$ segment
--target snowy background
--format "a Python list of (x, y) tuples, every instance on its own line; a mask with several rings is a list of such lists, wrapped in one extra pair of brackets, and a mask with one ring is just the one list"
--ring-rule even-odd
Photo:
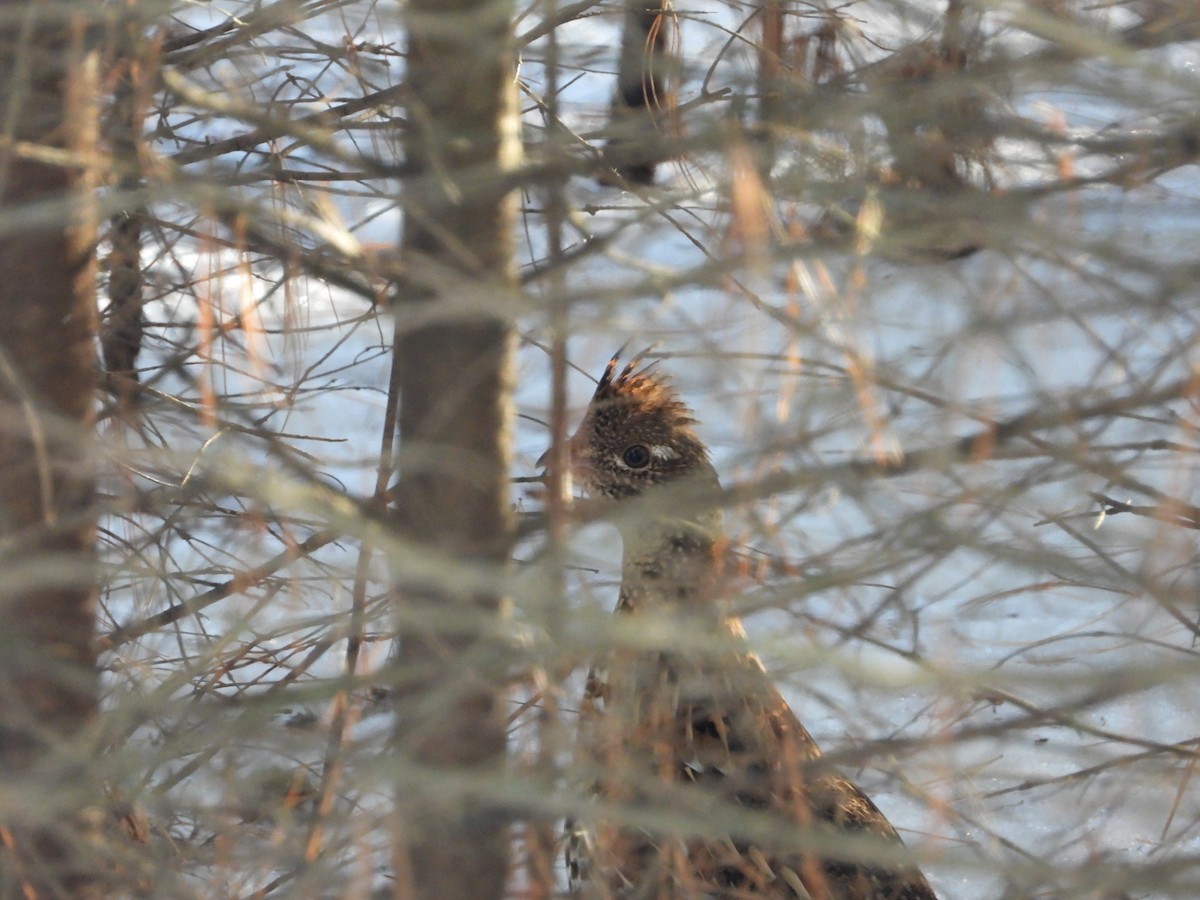
[[(1158, 134), (1200, 97), (1195, 43), (1138, 52), (1105, 49), (1058, 66), (1021, 67), (1053, 43), (1037, 25), (1041, 7), (1015, 4), (989, 12), (990, 50), (1013, 61), (1008, 82), (996, 86), (994, 115), (1053, 126), (1064, 148), (1009, 134), (996, 142), (996, 196), (1021, 196), (1020, 213), (996, 212), (1009, 236), (962, 260), (929, 262), (775, 240), (763, 251), (734, 237), (728, 197), (737, 142), (663, 167), (659, 189), (637, 196), (575, 177), (567, 185), (569, 245), (612, 235), (610, 246), (568, 267), (562, 287), (536, 274), (546, 260), (542, 195), (524, 193), (518, 238), (526, 292), (520, 317), (514, 476), (528, 475), (549, 441), (548, 307), (568, 300), (571, 423), (613, 350), (651, 346), (696, 414), (727, 488), (789, 473), (789, 487), (728, 510), (729, 534), (764, 569), (741, 586), (750, 635), (805, 725), (890, 815), (945, 900), (1011, 897), (1200, 897), (1200, 799), (1192, 782), (1199, 668), (1194, 526), (1103, 510), (1097, 494), (1170, 516), (1177, 511), (1138, 484), (1191, 504), (1200, 409), (1179, 385), (1194, 377), (1200, 187), (1194, 165), (1120, 185), (1101, 183), (1033, 196), (1060, 177), (1065, 155), (1080, 177), (1135, 159), (1088, 154), (1088, 140)], [(310, 826), (302, 807), (279, 811), (280, 794), (306, 796), (319, 777), (365, 529), (346, 526), (337, 500), (373, 492), (387, 392), (392, 321), (358, 296), (226, 244), (217, 229), (196, 226), (147, 249), (160, 391), (141, 428), (107, 420), (109, 628), (225, 591), (217, 602), (118, 646), (108, 655), (110, 707), (127, 715), (130, 753), (120, 771), (188, 860), (178, 895), (241, 896), (289, 872), (275, 892), (298, 896), (364, 896), (387, 875), (377, 830), (387, 822), (386, 714), (370, 700), (371, 674), (387, 659), (386, 568), (377, 554), (367, 571), (364, 661), (329, 867), (292, 866)], [(402, 46), (394, 6), (343, 4), (304, 19), (280, 67), (323, 88), (311, 108), (401, 80), (401, 61), (382, 51), (316, 74), (311, 43)], [(706, 88), (746, 91), (756, 32), (741, 4), (681, 5), (686, 103)], [(563, 124), (578, 136), (594, 133), (606, 119), (620, 16), (603, 9), (559, 29)], [(395, 243), (402, 225), (391, 182), (289, 193), (294, 208), (365, 245)], [(585, 623), (614, 605), (621, 549), (613, 527), (598, 522), (572, 534), (567, 607)], [(859, 45), (865, 64), (902, 42), (937, 33), (941, 4), (855, 3), (848, 13), (876, 43)], [(287, 81), (238, 54), (188, 75), (247, 102)], [(814, 205), (785, 146), (768, 219), (774, 229), (812, 218)], [(881, 129), (867, 104), (856, 119), (797, 129), (786, 147), (877, 139)], [(527, 140), (541, 140), (544, 39), (524, 47), (521, 70)], [(1022, 415), (1045, 421), (973, 454), (955, 454), (955, 441)], [(538, 648), (545, 598), (513, 592), (514, 621)], [(1062, 42), (1134, 20), (1118, 6), (1080, 19)], [(345, 148), (384, 157), (398, 150), (381, 132), (348, 130)], [(275, 145), (290, 167), (321, 170), (333, 164), (311, 147)], [(536, 584), (541, 531), (521, 543), (519, 584)], [(178, 129), (195, 140), (238, 133), (239, 124), (207, 118)], [(701, 108), (693, 128), (716, 129), (740, 113), (732, 101)], [(241, 325), (204, 350), (200, 311)], [(242, 589), (228, 581), (289, 551), (298, 557)], [(1164, 398), (1083, 419), (1079, 410), (1162, 393)], [(537, 492), (514, 483), (513, 504), (536, 523)], [(910, 470), (875, 475), (850, 463), (907, 459)], [(205, 419), (204, 394), (222, 396), (221, 426)], [(185, 18), (202, 27), (235, 10), (204, 9)], [(312, 553), (295, 549), (332, 526), (337, 535)], [(180, 226), (180, 200), (166, 198), (158, 215)], [(516, 757), (533, 738), (514, 715)], [(245, 196), (266, 204), (270, 185), (250, 185)], [(563, 691), (567, 722), (578, 671)], [(537, 21), (532, 8), (516, 26), (520, 35)]]

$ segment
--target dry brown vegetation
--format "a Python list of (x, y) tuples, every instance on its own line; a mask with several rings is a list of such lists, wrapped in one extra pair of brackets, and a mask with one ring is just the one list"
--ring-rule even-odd
[[(878, 801), (943, 899), (1200, 896), (1200, 806), (1191, 774), (1197, 758), (1196, 458), (1200, 389), (1196, 374), (1200, 15), (1186, 0), (675, 3), (654, 52), (656, 111), (628, 117), (612, 107), (626, 13), (621, 4), (325, 1), (0, 3), (8, 64), (0, 175), (8, 186), (48, 175), (44, 198), (3, 194), (0, 308), (5, 433), (24, 489), (52, 484), (30, 460), (96, 479), (96, 503), (73, 507), (82, 539), (54, 557), (4, 493), (3, 678), (67, 678), (83, 707), (68, 728), (51, 726), (0, 696), (0, 747), (22, 728), (46, 751), (45, 777), (7, 781), (0, 792), (0, 846), (17, 822), (50, 830), (114, 792), (141, 811), (145, 843), (100, 839), (94, 819), (77, 830), (112, 892), (168, 897), (552, 896), (561, 891), (560, 822), (593, 802), (570, 761), (574, 716), (588, 660), (608, 646), (703, 646), (703, 633), (625, 628), (611, 617), (619, 570), (612, 509), (568, 502), (533, 462), (574, 428), (594, 378), (617, 346), (648, 347), (698, 414), (724, 487), (690, 500), (726, 509), (738, 606), (772, 677), (826, 751)], [(23, 130), (21, 91), (46, 63), (29, 49), (30, 23), (97, 49), (97, 88), (60, 97), (80, 117), (100, 98), (99, 141)], [(91, 278), (78, 293), (79, 257), (47, 257), (35, 234), (77, 240), (86, 217), (99, 225), (95, 290), (103, 378), (53, 364), (79, 352), (75, 330), (31, 320), (39, 294), (91, 304)], [(706, 816), (616, 807), (614, 817), (680, 833), (778, 833), (778, 823), (721, 809)], [(100, 686), (56, 665), (92, 583), (99, 583)], [(35, 882), (16, 855), (2, 857), (5, 897)], [(641, 166), (646, 128), (654, 184), (622, 179), (611, 167)], [(87, 562), (87, 519), (98, 518), (99, 577)], [(70, 612), (47, 617), (41, 596), (63, 589)], [(94, 395), (94, 442), (80, 439), (84, 399)], [(33, 610), (64, 633), (19, 627)]]

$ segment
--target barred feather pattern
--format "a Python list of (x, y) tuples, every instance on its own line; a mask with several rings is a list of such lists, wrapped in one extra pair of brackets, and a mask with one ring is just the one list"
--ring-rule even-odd
[[(885, 859), (903, 857), (901, 838), (882, 813), (860, 789), (823, 761), (820, 750), (747, 647), (740, 623), (723, 608), (720, 514), (712, 511), (674, 515), (668, 504), (649, 507), (645, 519), (623, 525), (624, 555), (618, 614), (646, 617), (647, 627), (671, 627), (683, 646), (678, 650), (614, 649), (590, 671), (580, 709), (575, 766), (589, 778), (597, 803), (606, 813), (582, 815), (566, 826), (566, 862), (572, 895), (597, 900), (709, 900), (713, 898), (799, 898), (815, 900), (937, 900), (922, 873), (905, 863), (859, 862), (874, 852)], [(693, 430), (694, 418), (666, 380), (632, 363), (620, 370), (614, 356), (571, 443), (572, 471), (589, 494), (621, 499), (640, 496), (667, 483), (715, 489), (718, 483), (706, 449)]]

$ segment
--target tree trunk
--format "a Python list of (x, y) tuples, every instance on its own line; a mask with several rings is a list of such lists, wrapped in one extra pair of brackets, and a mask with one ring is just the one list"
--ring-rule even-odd
[(676, 31), (675, 11), (671, 0), (626, 0), (620, 52), (617, 89), (612, 101), (609, 129), (612, 134), (603, 151), (605, 167), (598, 178), (602, 184), (619, 184), (623, 181), (643, 185), (653, 184), (658, 163), (671, 159), (677, 150), (671, 146), (677, 140), (675, 119), (676, 89), (681, 68)]
[(41, 161), (27, 149), (95, 150), (94, 59), (87, 54), (85, 27), (52, 10), (45, 22), (34, 19), (36, 4), (5, 0), (1, 8), (7, 24), (0, 29), (0, 106), (9, 137), (25, 144), (0, 148), (0, 428), (0, 652), (0, 798), (0, 897), (99, 896), (99, 865), (95, 856), (97, 781), (87, 769), (91, 755), (81, 739), (97, 708), (97, 662), (94, 641), (94, 492), (89, 433), (95, 382), (93, 228), (85, 164)]
[[(480, 0), (415, 0), (409, 4), (409, 89), (407, 159), (424, 173), (405, 186), (404, 258), (415, 272), (429, 272), (426, 295), (398, 305), (396, 342), (401, 392), (398, 515), (401, 532), (458, 562), (502, 570), (511, 555), (513, 524), (508, 499), (512, 326), (493, 304), (514, 289), (511, 248), (514, 207), (503, 177), (519, 160), (510, 5)], [(453, 791), (453, 785), (504, 774), (506, 736), (502, 701), (506, 659), (497, 634), (502, 600), (492, 593), (413, 581), (397, 571), (403, 628), (398, 656), (399, 699), (396, 744), (403, 786), (397, 799), (403, 835), (396, 852), (398, 894), (432, 898), (503, 896), (508, 866), (508, 836), (504, 814), (478, 790)]]

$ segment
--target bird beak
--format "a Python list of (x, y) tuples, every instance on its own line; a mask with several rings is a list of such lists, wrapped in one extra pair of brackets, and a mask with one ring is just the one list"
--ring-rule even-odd
[[(571, 471), (578, 467), (581, 455), (578, 451), (583, 440), (578, 430), (575, 435), (568, 436), (565, 442), (566, 448), (566, 470)], [(538, 459), (536, 463), (537, 468), (545, 470), (550, 464), (555, 449), (552, 445)]]
[[(581, 451), (584, 438), (578, 431), (575, 435), (570, 436), (566, 441), (566, 463), (562, 476), (563, 491), (565, 495), (570, 495), (572, 491), (572, 485), (581, 473), (586, 472), (588, 468)], [(544, 471), (548, 469), (553, 455), (554, 448), (550, 447), (538, 459), (536, 463), (537, 468)]]

